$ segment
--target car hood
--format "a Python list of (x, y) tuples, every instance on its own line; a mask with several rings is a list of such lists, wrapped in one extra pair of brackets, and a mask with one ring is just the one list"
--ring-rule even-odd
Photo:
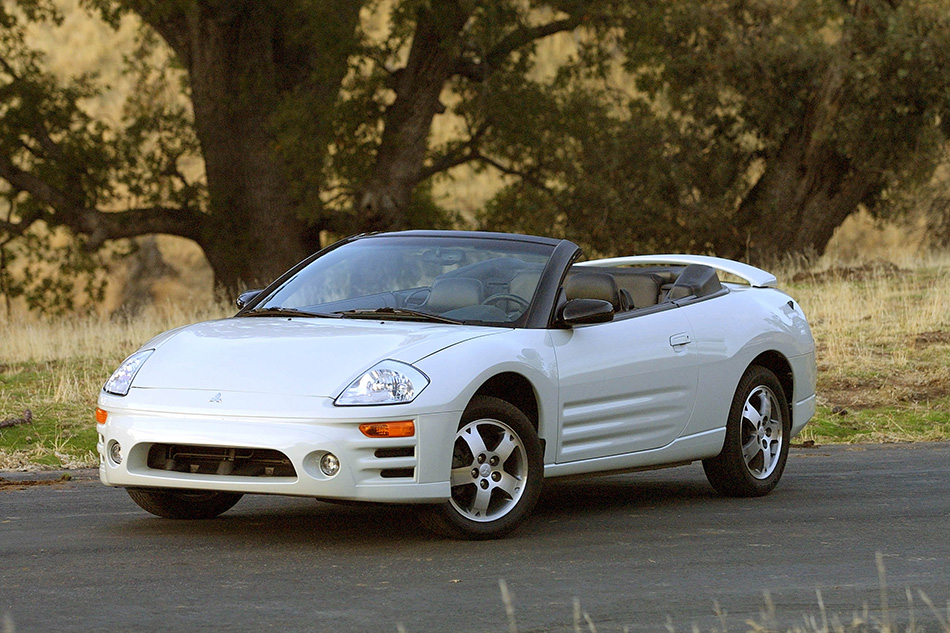
[(316, 318), (246, 317), (199, 323), (158, 337), (144, 347), (157, 349), (140, 370), (132, 384), (136, 388), (251, 392), (282, 395), (335, 397), (366, 370), (382, 360), (390, 359), (413, 363), (440, 350), (464, 341), (505, 331), (501, 328), (407, 322), (389, 322)]

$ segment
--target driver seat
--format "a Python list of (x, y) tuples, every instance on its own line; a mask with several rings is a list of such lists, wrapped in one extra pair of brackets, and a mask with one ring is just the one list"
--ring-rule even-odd
[(483, 291), (481, 281), (473, 278), (457, 277), (445, 277), (437, 279), (433, 282), (426, 306), (430, 311), (440, 314), (461, 308), (477, 305), (481, 303)]
[(621, 312), (628, 308), (613, 276), (605, 273), (595, 272), (575, 272), (570, 275), (563, 286), (567, 300), (576, 299), (596, 299), (606, 301), (612, 304), (615, 312)]

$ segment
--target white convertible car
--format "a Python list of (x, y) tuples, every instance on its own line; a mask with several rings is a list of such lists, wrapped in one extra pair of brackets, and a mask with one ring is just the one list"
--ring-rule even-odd
[(581, 262), (581, 249), (567, 240), (477, 232), (414, 231), (357, 236), (323, 249), (263, 290), (243, 294), (235, 317), (184, 327), (159, 335), (125, 360), (102, 388), (97, 408), (101, 481), (124, 488), (144, 510), (168, 518), (212, 518), (231, 508), (246, 493), (301, 495), (323, 499), (417, 504), (427, 527), (460, 538), (492, 538), (506, 534), (525, 520), (538, 500), (544, 478), (653, 469), (701, 460), (711, 485), (723, 495), (756, 496), (771, 492), (784, 472), (790, 441), (814, 414), (816, 370), (813, 337), (800, 305), (776, 288), (775, 276), (739, 262), (692, 255), (639, 256)]

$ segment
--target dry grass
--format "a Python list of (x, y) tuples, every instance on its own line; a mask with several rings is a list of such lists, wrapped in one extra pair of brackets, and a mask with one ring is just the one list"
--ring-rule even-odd
[(806, 431), (805, 438), (823, 441), (870, 441), (945, 440), (950, 438), (950, 278), (950, 255), (944, 254), (888, 262), (880, 260), (859, 265), (828, 264), (814, 271), (788, 271), (781, 284), (803, 305), (816, 337), (819, 374), (819, 415)]
[(835, 405), (865, 408), (896, 402), (926, 401), (946, 396), (950, 391), (950, 367), (943, 363), (939, 351), (950, 342), (950, 278), (948, 261), (912, 270), (878, 264), (859, 269), (851, 268), (828, 271), (823, 275), (799, 275), (806, 283), (794, 288), (794, 294), (807, 310), (818, 342), (819, 368), (824, 380), (823, 396)]
[[(789, 269), (780, 273), (780, 282), (802, 305), (811, 321), (817, 344), (819, 368), (819, 411), (801, 439), (818, 443), (849, 442), (930, 441), (950, 440), (950, 254), (891, 263), (882, 261), (858, 265), (826, 261), (813, 270)], [(24, 316), (0, 319), (0, 420), (21, 416), (27, 408), (33, 413), (34, 423), (0, 430), (0, 469), (94, 465), (96, 437), (92, 413), (100, 386), (124, 357), (159, 332), (188, 323), (233, 314), (233, 307), (210, 300), (196, 302), (193, 298), (183, 302), (161, 301), (137, 316), (105, 318), (89, 317), (50, 321)]]
[(153, 307), (134, 317), (103, 319), (91, 317), (46, 321), (21, 317), (0, 322), (0, 388), (0, 420), (23, 417), (26, 409), (32, 412), (32, 422), (0, 430), (0, 470), (33, 470), (41, 468), (74, 468), (94, 466), (99, 462), (95, 452), (96, 435), (93, 412), (100, 387), (121, 360), (153, 336), (165, 330), (192, 322), (234, 314), (234, 308), (209, 301), (199, 306), (164, 303)]
[(132, 316), (118, 316), (111, 318), (81, 317), (53, 320), (40, 320), (21, 314), (11, 319), (0, 320), (0, 339), (5, 341), (0, 351), (0, 363), (69, 361), (77, 358), (100, 359), (114, 365), (154, 335), (166, 330), (193, 322), (231, 315), (237, 310), (227, 303), (217, 302), (210, 299), (197, 304), (192, 303), (182, 304), (163, 302)]

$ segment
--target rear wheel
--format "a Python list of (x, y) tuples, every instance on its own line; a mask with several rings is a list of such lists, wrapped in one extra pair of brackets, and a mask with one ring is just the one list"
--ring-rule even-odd
[(442, 505), (421, 507), (421, 518), (430, 529), (453, 538), (476, 539), (498, 538), (514, 530), (531, 512), (539, 498), (543, 474), (543, 457), (537, 433), (525, 415), (510, 403), (494, 397), (476, 396), (463, 414), (453, 447), (450, 500)]
[(779, 482), (787, 460), (790, 437), (791, 419), (786, 395), (776, 376), (765, 367), (751, 366), (740, 381), (731, 406), (724, 445), (719, 456), (703, 461), (704, 470), (709, 481), (718, 492), (727, 496), (748, 497), (767, 495)]
[(216, 517), (231, 508), (240, 500), (243, 495), (239, 493), (208, 491), (192, 491), (167, 489), (127, 488), (127, 492), (133, 501), (143, 509), (160, 517), (174, 519), (208, 519)]

